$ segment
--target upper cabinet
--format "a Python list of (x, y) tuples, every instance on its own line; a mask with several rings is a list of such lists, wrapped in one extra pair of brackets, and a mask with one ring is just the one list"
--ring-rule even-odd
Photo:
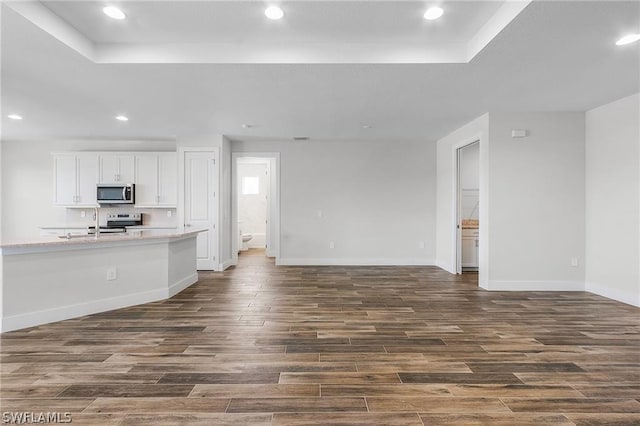
[(101, 183), (136, 183), (135, 207), (160, 208), (177, 208), (177, 154), (173, 152), (147, 152), (139, 153), (116, 152), (110, 153), (88, 152), (68, 152), (53, 155), (54, 163), (54, 204), (59, 206), (72, 207), (94, 207), (96, 203), (96, 184)]
[(107, 154), (100, 154), (99, 159), (99, 183), (134, 183), (135, 175), (135, 156), (133, 155), (118, 153), (109, 153)]
[(175, 208), (177, 204), (177, 157), (176, 153), (171, 152), (167, 153), (150, 153), (138, 154), (135, 159), (136, 207), (156, 207)]
[(66, 153), (64, 154), (54, 154), (54, 205), (73, 207), (92, 207), (96, 205), (96, 185), (98, 177), (98, 156), (94, 153)]

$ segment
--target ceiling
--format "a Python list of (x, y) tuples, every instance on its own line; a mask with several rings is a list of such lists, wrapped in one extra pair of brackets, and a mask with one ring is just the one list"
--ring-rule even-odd
[[(421, 18), (425, 2), (284, 2), (285, 19), (271, 23), (262, 17), (263, 2), (121, 2), (129, 19), (115, 23), (102, 15), (100, 2), (47, 2), (13, 8), (2, 5), (2, 139), (173, 139), (189, 135), (226, 134), (236, 139), (286, 138), (301, 136), (322, 139), (411, 139), (436, 140), (468, 121), (488, 111), (582, 111), (640, 91), (640, 44), (615, 46), (616, 39), (629, 32), (640, 32), (640, 2), (584, 1), (519, 3), (520, 11), (502, 2), (444, 2), (444, 19), (430, 23)], [(233, 51), (259, 51), (262, 45), (280, 46), (290, 60), (279, 63), (270, 52), (259, 58), (248, 55), (233, 61)], [(430, 58), (391, 54), (404, 46), (427, 46), (422, 50), (435, 52)], [(447, 63), (437, 51), (456, 51), (457, 59)], [(201, 48), (225, 55), (225, 60), (212, 61)], [(10, 112), (24, 116), (20, 122), (6, 119)], [(118, 113), (129, 116), (128, 123), (113, 120)], [(175, 56), (183, 48), (188, 54)]]

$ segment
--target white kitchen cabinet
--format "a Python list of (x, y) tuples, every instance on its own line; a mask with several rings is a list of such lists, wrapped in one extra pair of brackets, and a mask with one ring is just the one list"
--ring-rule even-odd
[(144, 207), (175, 208), (177, 204), (177, 157), (175, 153), (170, 152), (166, 153), (156, 153), (140, 154), (136, 156), (135, 162), (136, 178), (135, 176), (136, 192), (136, 207)]
[(479, 235), (479, 229), (462, 229), (462, 267), (469, 268), (478, 268), (479, 264), (478, 257)]
[(98, 158), (96, 154), (90, 153), (67, 153), (67, 154), (54, 154), (54, 205), (73, 207), (92, 207), (96, 205), (96, 186), (98, 178)]
[(99, 158), (100, 165), (99, 170), (99, 183), (130, 183), (134, 182), (135, 176), (135, 156), (126, 154), (101, 154)]

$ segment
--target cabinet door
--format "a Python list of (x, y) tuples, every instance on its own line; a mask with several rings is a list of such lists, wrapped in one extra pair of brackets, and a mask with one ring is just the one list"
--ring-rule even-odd
[(135, 155), (122, 155), (118, 157), (118, 165), (117, 182), (122, 183), (135, 183)]
[(165, 206), (171, 206), (175, 207), (177, 204), (177, 153), (162, 153), (158, 155), (158, 204)]
[(76, 167), (77, 171), (76, 175), (78, 192), (76, 205), (96, 206), (97, 202), (96, 191), (96, 186), (98, 182), (98, 159), (96, 154), (78, 154), (76, 158)]
[(139, 206), (153, 206), (157, 204), (157, 199), (158, 191), (157, 187), (158, 177), (158, 159), (157, 155), (149, 154), (136, 156), (135, 179), (135, 204)]
[(75, 155), (56, 155), (54, 158), (54, 204), (63, 206), (74, 205), (76, 202), (77, 189), (76, 180), (76, 159)]
[(473, 238), (462, 238), (462, 267), (477, 267), (477, 255), (476, 240)]
[(118, 182), (119, 164), (119, 159), (117, 155), (113, 154), (108, 154), (99, 156), (99, 183), (114, 183)]

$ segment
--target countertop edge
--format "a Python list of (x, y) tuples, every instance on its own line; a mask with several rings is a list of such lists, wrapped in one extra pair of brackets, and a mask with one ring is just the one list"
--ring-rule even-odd
[(191, 237), (201, 232), (207, 232), (208, 228), (188, 228), (169, 230), (152, 229), (133, 231), (124, 235), (115, 235), (103, 234), (98, 237), (91, 236), (67, 239), (57, 237), (37, 239), (30, 241), (10, 243), (4, 243), (0, 245), (0, 254), (4, 255), (26, 253), (39, 251), (72, 249), (77, 248), (99, 248), (117, 245), (140, 244), (151, 242), (160, 242), (163, 240), (172, 241)]

